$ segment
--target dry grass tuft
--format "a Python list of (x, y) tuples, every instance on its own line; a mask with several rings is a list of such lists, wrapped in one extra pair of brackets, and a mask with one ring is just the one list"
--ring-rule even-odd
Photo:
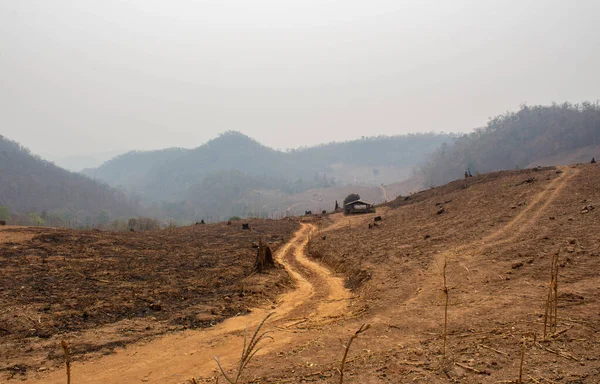
[(263, 348), (257, 345), (262, 341), (267, 339), (271, 339), (273, 338), (267, 335), (273, 331), (268, 331), (260, 333), (261, 329), (269, 318), (275, 314), (270, 312), (262, 321), (257, 328), (249, 342), (247, 340), (248, 331), (247, 327), (244, 336), (244, 344), (239, 365), (235, 377), (229, 377), (225, 372), (218, 357), (214, 357), (221, 372), (221, 373), (228, 383), (232, 384), (236, 384), (238, 383), (243, 372), (247, 365), (256, 354), (256, 353)]
[(444, 294), (445, 298), (444, 318), (443, 333), (443, 350), (442, 350), (444, 360), (446, 357), (447, 331), (448, 310), (449, 298), (449, 289), (447, 286), (446, 272), (447, 262), (445, 259), (442, 269), (443, 281), (443, 286), (442, 290)]
[(523, 383), (523, 371), (524, 363), (526, 355), (528, 336), (532, 338), (532, 345), (536, 345), (536, 335), (535, 333), (531, 333), (529, 334), (524, 334), (521, 340), (521, 351), (520, 358), (519, 373), (519, 377), (517, 383), (519, 384)]
[(546, 340), (549, 329), (551, 333), (555, 333), (557, 329), (557, 318), (558, 280), (558, 270), (559, 266), (558, 262), (560, 251), (553, 255), (551, 267), (551, 274), (545, 306), (544, 325), (544, 330), (543, 335)]

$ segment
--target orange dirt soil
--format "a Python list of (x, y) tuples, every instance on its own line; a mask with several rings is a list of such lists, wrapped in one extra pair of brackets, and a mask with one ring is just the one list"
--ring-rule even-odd
[[(294, 287), (272, 304), (257, 306), (249, 315), (234, 317), (206, 330), (190, 330), (168, 334), (142, 344), (133, 344), (104, 357), (73, 365), (73, 383), (130, 382), (182, 383), (194, 377), (199, 382), (215, 382), (218, 375), (212, 356), (219, 355), (226, 370), (234, 367), (242, 347), (244, 326), (249, 325), (251, 332), (270, 310), (277, 314), (266, 326), (276, 332), (244, 372), (244, 383), (340, 382), (338, 367), (346, 340), (365, 322), (373, 327), (354, 341), (349, 354), (344, 377), (344, 383), (514, 383), (518, 379), (523, 336), (526, 336), (523, 383), (599, 383), (600, 375), (600, 166), (580, 165), (567, 167), (497, 172), (455, 182), (387, 203), (373, 215), (347, 217), (337, 214), (304, 223), (293, 239), (278, 251), (276, 256), (294, 282)], [(558, 326), (545, 341), (542, 334), (552, 255), (560, 251), (558, 285)], [(446, 356), (442, 356), (444, 305), (442, 267), (445, 262), (449, 292), (448, 325)], [(63, 371), (28, 375), (30, 382), (52, 383), (64, 382)], [(384, 219), (376, 228), (368, 226), (378, 214)], [(18, 288), (10, 284), (9, 293)]]

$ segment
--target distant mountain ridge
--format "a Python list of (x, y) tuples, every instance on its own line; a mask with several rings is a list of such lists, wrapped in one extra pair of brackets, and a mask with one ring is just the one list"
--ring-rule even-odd
[(129, 151), (120, 150), (115, 151), (99, 152), (96, 153), (71, 155), (61, 155), (42, 153), (39, 154), (41, 157), (52, 162), (56, 165), (64, 169), (74, 172), (80, 172), (87, 168), (94, 168), (99, 166), (111, 159)]
[(128, 189), (142, 182), (149, 172), (156, 167), (174, 160), (188, 153), (191, 149), (179, 148), (174, 147), (161, 150), (147, 151), (131, 151), (115, 157), (105, 162), (97, 168), (87, 168), (82, 170), (81, 173), (89, 177), (107, 182), (114, 186), (120, 186)]
[(139, 212), (139, 206), (124, 193), (104, 184), (77, 173), (70, 172), (31, 154), (28, 150), (17, 143), (0, 135), (0, 206), (6, 206), (14, 214), (28, 214), (32, 212), (45, 215), (55, 214), (57, 220), (75, 220), (81, 222), (101, 214), (115, 217), (135, 215)]
[(31, 154), (17, 143), (0, 137), (0, 215), (8, 205), (12, 212), (51, 211), (58, 215), (87, 220), (96, 216), (96, 222), (105, 222), (107, 218), (130, 216), (141, 212), (167, 220), (226, 219), (231, 216), (281, 216), (313, 208), (326, 209), (345, 197), (336, 195), (360, 189), (375, 199), (398, 195), (461, 178), (468, 168), (473, 174), (499, 170), (587, 161), (594, 157), (600, 160), (600, 102), (573, 105), (568, 103), (545, 106), (522, 106), (518, 112), (508, 112), (491, 119), (486, 126), (464, 135), (427, 133), (363, 138), (359, 140), (324, 144), (314, 147), (283, 151), (272, 149), (241, 133), (230, 131), (194, 149), (173, 148), (151, 151), (133, 151), (114, 157), (97, 168), (83, 170), (84, 176), (66, 171)]
[(444, 142), (452, 140), (453, 135), (429, 133), (387, 137), (377, 137), (347, 142), (325, 144), (315, 147), (305, 148), (283, 152), (265, 146), (253, 139), (238, 132), (230, 131), (194, 149), (171, 148), (159, 151), (131, 152), (112, 159), (96, 169), (86, 169), (84, 174), (104, 181), (114, 186), (120, 186), (141, 196), (148, 203), (195, 201), (203, 199), (198, 197), (216, 189), (207, 182), (226, 183), (230, 188), (237, 189), (236, 184), (253, 187), (235, 195), (236, 200), (229, 202), (233, 205), (251, 190), (267, 190), (279, 193), (297, 193), (309, 189), (349, 183), (363, 182), (375, 185), (388, 181), (397, 181), (407, 176), (412, 168), (417, 165)]

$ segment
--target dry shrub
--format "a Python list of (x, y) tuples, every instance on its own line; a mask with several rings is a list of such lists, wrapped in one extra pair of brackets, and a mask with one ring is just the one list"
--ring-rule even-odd
[(343, 384), (344, 374), (344, 369), (348, 353), (352, 343), (359, 335), (367, 331), (371, 326), (370, 324), (363, 324), (350, 338), (348, 342), (344, 347), (344, 352), (343, 357), (341, 361), (339, 371), (340, 369), (340, 379), (339, 384)]
[(137, 231), (143, 231), (160, 230), (161, 226), (159, 221), (155, 219), (146, 217), (139, 217), (135, 218), (130, 218), (128, 221), (128, 228)]
[(261, 329), (269, 318), (275, 314), (270, 312), (262, 321), (257, 328), (249, 342), (247, 339), (248, 331), (247, 327), (244, 336), (244, 345), (242, 351), (241, 356), (235, 377), (228, 376), (225, 372), (218, 357), (214, 358), (223, 376), (228, 383), (232, 384), (236, 384), (238, 383), (243, 372), (250, 360), (263, 348), (258, 346), (261, 341), (273, 338), (267, 335), (273, 331), (268, 331), (260, 333)]

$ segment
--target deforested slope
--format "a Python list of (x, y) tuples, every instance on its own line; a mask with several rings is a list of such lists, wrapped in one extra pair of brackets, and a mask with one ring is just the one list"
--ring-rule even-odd
[[(386, 335), (350, 364), (357, 383), (382, 373), (392, 382), (416, 381), (443, 382), (462, 379), (488, 383), (518, 379), (522, 335), (528, 336), (526, 375), (538, 380), (591, 383), (598, 381), (598, 344), (593, 341), (600, 326), (599, 278), (597, 272), (600, 268), (600, 224), (598, 206), (600, 199), (600, 167), (593, 165), (497, 172), (455, 182), (399, 199), (378, 210), (383, 220), (376, 228), (368, 229), (374, 215), (351, 217), (312, 242), (310, 250), (313, 256), (348, 277), (348, 283), (362, 299), (367, 313), (359, 322), (374, 322), (374, 337)], [(543, 342), (544, 317), (552, 257), (559, 252), (558, 326), (549, 333), (557, 333)], [(449, 291), (448, 326), (446, 366), (442, 357), (442, 340), (444, 312), (443, 275), (444, 263)], [(538, 344), (533, 343), (535, 333)]]

